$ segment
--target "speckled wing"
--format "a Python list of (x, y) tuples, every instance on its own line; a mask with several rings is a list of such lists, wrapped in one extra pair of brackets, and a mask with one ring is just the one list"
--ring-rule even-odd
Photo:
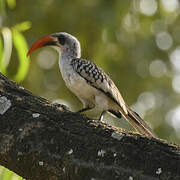
[(78, 58), (76, 58), (71, 61), (71, 65), (72, 65), (74, 70), (92, 86), (105, 94), (109, 97), (123, 109), (126, 114), (128, 113), (127, 110), (126, 105), (119, 91), (113, 82), (110, 78), (103, 70), (93, 63), (84, 59)]

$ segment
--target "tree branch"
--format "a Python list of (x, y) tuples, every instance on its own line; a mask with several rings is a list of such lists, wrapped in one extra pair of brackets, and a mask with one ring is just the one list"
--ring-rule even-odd
[(126, 133), (119, 129), (100, 122), (95, 122), (82, 114), (70, 112), (64, 105), (54, 105), (45, 99), (34, 95), (30, 92), (21, 87), (0, 74), (0, 164), (6, 167), (29, 180), (42, 180), (47, 179), (54, 180), (58, 179), (65, 180), (113, 180), (117, 179), (128, 180), (154, 180), (158, 179), (169, 180), (180, 180), (180, 148), (162, 141), (141, 136), (137, 134)]

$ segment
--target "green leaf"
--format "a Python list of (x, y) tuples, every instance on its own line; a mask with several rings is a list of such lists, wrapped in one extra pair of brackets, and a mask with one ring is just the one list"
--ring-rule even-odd
[(16, 24), (13, 28), (18, 31), (21, 32), (25, 31), (31, 28), (31, 22), (29, 21), (24, 21), (24, 22)]
[(3, 42), (2, 58), (0, 60), (0, 72), (3, 72), (1, 73), (6, 74), (6, 70), (10, 60), (12, 51), (12, 35), (11, 31), (8, 27), (4, 27), (1, 32), (2, 32), (3, 41), (4, 43)]
[(19, 66), (16, 74), (13, 78), (14, 80), (18, 82), (23, 81), (26, 76), (28, 72), (29, 66), (29, 59), (26, 55), (26, 54), (28, 50), (27, 42), (26, 41), (24, 37), (20, 32), (13, 28), (12, 33), (13, 31), (13, 43), (17, 51), (18, 56), (19, 60)]
[(0, 38), (0, 66), (1, 64), (3, 52), (3, 43), (1, 35)]
[(16, 4), (16, 0), (7, 0), (8, 7), (12, 9), (15, 8)]
[(8, 170), (4, 168), (3, 171), (3, 173), (2, 180), (8, 180), (12, 178), (13, 172)]
[(14, 180), (12, 179), (18, 180), (22, 180), (23, 178), (19, 176), (15, 173), (12, 171), (11, 171), (8, 169), (2, 166), (0, 166), (0, 180)]

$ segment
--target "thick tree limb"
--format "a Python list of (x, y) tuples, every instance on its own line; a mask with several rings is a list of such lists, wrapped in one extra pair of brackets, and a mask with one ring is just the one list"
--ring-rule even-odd
[(112, 180), (116, 179), (129, 180), (154, 180), (158, 179), (167, 180), (180, 180), (180, 148), (176, 146), (168, 144), (159, 140), (143, 137), (137, 134), (125, 133), (118, 129), (99, 122), (95, 122), (85, 116), (78, 113), (69, 112), (64, 106), (51, 105), (47, 100), (36, 96), (9, 80), (0, 73), (0, 164), (10, 169), (29, 180), (43, 180), (47, 179), (54, 180)]

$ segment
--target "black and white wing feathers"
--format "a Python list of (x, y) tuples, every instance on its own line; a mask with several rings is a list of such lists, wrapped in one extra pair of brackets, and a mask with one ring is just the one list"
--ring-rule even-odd
[(105, 94), (109, 97), (123, 109), (126, 114), (127, 112), (127, 110), (126, 105), (119, 91), (113, 82), (107, 74), (100, 68), (97, 65), (90, 61), (88, 61), (84, 59), (78, 58), (76, 58), (71, 61), (71, 65), (72, 65), (74, 70), (83, 78), (87, 81), (88, 84), (99, 90)]

